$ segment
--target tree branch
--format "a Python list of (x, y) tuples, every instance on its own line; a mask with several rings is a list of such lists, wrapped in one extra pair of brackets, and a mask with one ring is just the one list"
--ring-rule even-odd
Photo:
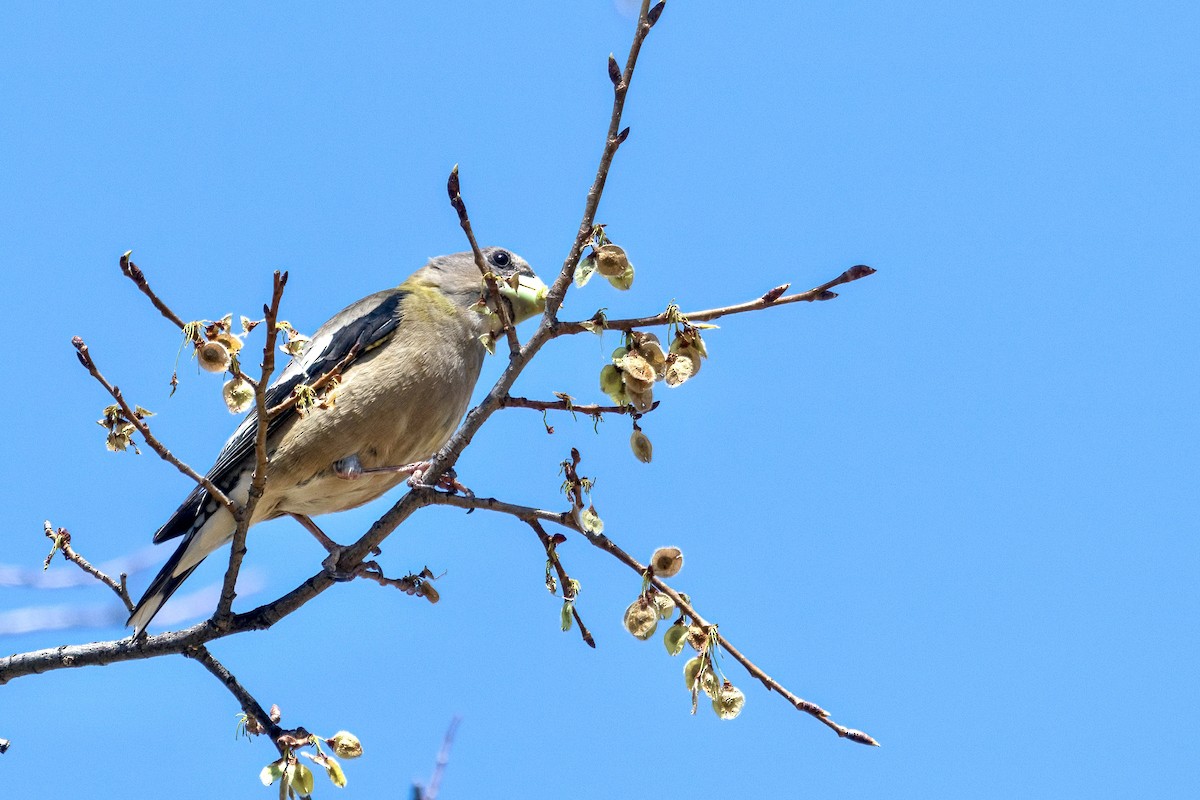
[(255, 468), (245, 505), (237, 509), (234, 515), (237, 524), (232, 539), (230, 555), (219, 600), (213, 617), (220, 625), (227, 622), (236, 593), (236, 580), (246, 552), (246, 539), (255, 509), (265, 490), (268, 464), (267, 437), (270, 420), (266, 403), (266, 393), (275, 364), (275, 348), (278, 332), (276, 323), (282, 296), (288, 277), (286, 272), (274, 271), (271, 302), (264, 306), (266, 332), (260, 378), (253, 384), (257, 417), (255, 448)]
[(511, 358), (516, 357), (520, 350), (520, 343), (516, 333), (515, 326), (510, 319), (494, 274), (487, 265), (472, 228), (466, 207), (461, 195), (458, 164), (452, 169), (447, 186), (450, 201), (457, 214), (461, 226), (468, 240), (476, 264), (480, 271), (486, 285), (488, 294), (494, 301), (496, 313), (503, 331), (507, 338)]
[(590, 647), (595, 648), (596, 644), (591, 633), (585, 625), (574, 602), (577, 596), (573, 583), (565, 570), (557, 553), (555, 538), (550, 536), (535, 518), (524, 520), (535, 532), (542, 544), (547, 554), (547, 558), (557, 573), (563, 593), (564, 601), (571, 603), (571, 613), (580, 630), (584, 642)]
[(240, 683), (235, 676), (202, 645), (182, 650), (183, 655), (196, 661), (202, 665), (226, 687), (238, 702), (244, 713), (255, 720), (260, 728), (266, 732), (282, 754), (282, 749), (276, 741), (283, 730), (270, 716), (250, 693)]
[[(624, 331), (668, 324), (685, 318), (692, 323), (710, 321), (724, 316), (775, 307), (797, 302), (812, 302), (832, 299), (838, 295), (828, 290), (833, 287), (861, 279), (875, 273), (875, 269), (865, 265), (857, 265), (847, 270), (836, 278), (808, 291), (786, 296), (781, 296), (787, 285), (772, 290), (755, 300), (718, 308), (684, 313), (669, 311), (656, 315), (630, 319), (604, 320), (603, 328)], [(555, 325), (553, 336), (567, 335), (590, 332), (594, 324), (593, 319), (580, 322), (560, 322)]]
[(114, 399), (127, 419), (142, 436), (146, 444), (156, 452), (160, 458), (176, 467), (180, 471), (205, 489), (211, 496), (231, 513), (236, 516), (237, 506), (205, 476), (201, 475), (174, 455), (151, 432), (148, 425), (129, 405), (118, 388), (110, 384), (97, 368), (87, 346), (81, 337), (77, 336), (71, 338), (80, 362)]
[(128, 611), (133, 612), (134, 605), (128, 593), (126, 585), (126, 574), (122, 573), (118, 582), (94, 566), (71, 547), (71, 535), (66, 528), (58, 528), (56, 532), (50, 521), (46, 520), (44, 524), (44, 535), (53, 542), (53, 548), (44, 565), (48, 567), (55, 550), (60, 550), (64, 558), (76, 564), (85, 572), (103, 583), (115, 592), (125, 606)]

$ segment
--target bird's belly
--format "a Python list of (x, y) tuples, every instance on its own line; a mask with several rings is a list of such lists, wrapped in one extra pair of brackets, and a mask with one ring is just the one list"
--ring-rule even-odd
[(363, 475), (354, 479), (341, 478), (330, 472), (315, 477), (302, 485), (288, 489), (275, 505), (276, 512), (313, 516), (352, 509), (378, 498), (394, 487), (406, 477), (400, 474)]

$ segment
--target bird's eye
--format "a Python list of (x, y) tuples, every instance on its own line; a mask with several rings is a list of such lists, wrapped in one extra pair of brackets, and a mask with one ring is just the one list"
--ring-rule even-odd
[(490, 259), (494, 265), (501, 268), (508, 267), (511, 263), (511, 256), (507, 251), (499, 250), (491, 254)]

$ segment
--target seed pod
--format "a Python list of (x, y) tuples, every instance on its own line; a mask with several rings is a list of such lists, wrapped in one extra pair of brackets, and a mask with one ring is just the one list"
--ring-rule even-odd
[(603, 393), (615, 399), (617, 395), (624, 393), (624, 386), (622, 378), (622, 373), (614, 365), (606, 365), (601, 369), (599, 380), (600, 388)]
[(697, 373), (695, 367), (697, 363), (687, 356), (675, 354), (665, 370), (664, 375), (664, 382), (671, 388), (677, 387)]
[(363, 754), (363, 748), (358, 738), (352, 734), (346, 731), (339, 731), (332, 737), (325, 741), (333, 750), (337, 756), (346, 759), (357, 758)]
[(745, 701), (744, 694), (726, 680), (721, 687), (712, 697), (712, 705), (714, 710), (722, 720), (731, 720), (737, 717), (741, 712)]
[(643, 393), (652, 391), (654, 380), (643, 380), (635, 377), (628, 373), (622, 373), (624, 389), (629, 393)]
[(709, 645), (709, 636), (707, 631), (699, 625), (692, 623), (688, 629), (688, 643), (696, 652), (704, 653), (707, 649)]
[(664, 376), (667, 364), (666, 355), (657, 341), (648, 341), (638, 346), (638, 351), (654, 371), (656, 379), (660, 379)]
[(686, 643), (687, 631), (687, 626), (682, 624), (672, 624), (664, 635), (664, 644), (668, 653), (672, 656), (678, 656), (682, 651)]
[(620, 276), (631, 266), (624, 250), (619, 246), (611, 243), (601, 246), (596, 252), (596, 268), (601, 275), (607, 278), (612, 278)]
[(653, 595), (653, 600), (658, 618), (660, 620), (666, 620), (675, 613), (676, 607), (675, 603), (668, 595), (658, 592)]
[(680, 571), (683, 565), (683, 556), (681, 550), (677, 547), (671, 546), (656, 549), (651, 557), (650, 564), (656, 574), (662, 577), (673, 577)]
[(643, 596), (639, 596), (627, 609), (624, 616), (624, 626), (632, 635), (644, 641), (654, 634), (657, 627), (658, 617), (655, 604)]
[(236, 414), (245, 412), (253, 404), (255, 397), (254, 390), (248, 382), (240, 378), (234, 378), (224, 384), (223, 391), (223, 397), (230, 412)]
[(653, 451), (652, 443), (646, 435), (640, 430), (634, 430), (631, 436), (630, 445), (633, 453), (638, 460), (644, 463), (650, 463), (652, 459)]
[(230, 355), (228, 349), (218, 341), (207, 341), (196, 348), (197, 358), (201, 368), (209, 372), (218, 373), (226, 371), (230, 364)]
[(652, 383), (655, 379), (655, 371), (645, 358), (637, 350), (626, 354), (618, 365), (626, 374), (646, 383)]
[(613, 287), (621, 291), (626, 291), (630, 289), (634, 280), (634, 268), (630, 264), (620, 275), (606, 278)]
[(237, 336), (227, 331), (218, 334), (214, 337), (214, 341), (218, 342), (224, 346), (231, 355), (235, 355), (239, 352), (243, 345), (242, 340)]
[(651, 410), (653, 403), (652, 389), (648, 389), (643, 392), (635, 392), (627, 384), (626, 388), (630, 404), (640, 413), (645, 413)]

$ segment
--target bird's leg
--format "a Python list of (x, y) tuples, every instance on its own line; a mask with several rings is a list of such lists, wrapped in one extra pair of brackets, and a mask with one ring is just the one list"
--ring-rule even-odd
[[(348, 573), (337, 571), (336, 566), (342, 555), (347, 548), (335, 542), (323, 532), (310, 517), (300, 514), (293, 513), (288, 514), (316, 538), (321, 545), (329, 554), (322, 562), (322, 566), (335, 580), (342, 581), (352, 580), (360, 572), (357, 568)], [(377, 547), (372, 549), (372, 554), (378, 555), (382, 552)]]
[(430, 461), (419, 461), (401, 466), (365, 468), (355, 453), (339, 460), (333, 464), (333, 470), (337, 477), (347, 480), (355, 480), (366, 474), (378, 474), (387, 473), (408, 475), (408, 485), (413, 488), (440, 488), (452, 493), (459, 492), (468, 497), (474, 497), (474, 492), (457, 480), (455, 472), (452, 468), (440, 477), (435, 487), (422, 482), (421, 478), (430, 466)]

